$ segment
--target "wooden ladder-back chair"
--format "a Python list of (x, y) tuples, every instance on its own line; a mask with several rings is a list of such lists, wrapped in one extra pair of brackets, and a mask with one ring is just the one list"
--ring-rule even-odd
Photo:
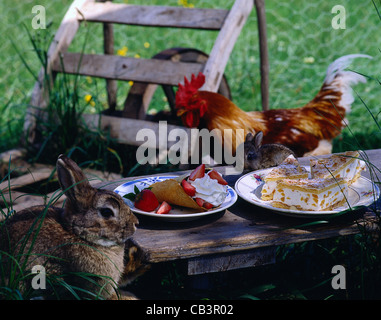
[[(48, 103), (47, 85), (46, 74), (49, 81), (54, 81), (55, 75), (62, 72), (104, 78), (106, 83), (109, 108), (101, 115), (83, 115), (87, 124), (97, 127), (99, 122), (102, 128), (110, 130), (110, 135), (120, 143), (137, 146), (143, 142), (136, 141), (136, 134), (142, 128), (150, 128), (158, 135), (159, 123), (145, 120), (147, 108), (156, 86), (162, 85), (170, 101), (173, 105), (174, 93), (173, 88), (183, 81), (184, 76), (188, 77), (201, 71), (205, 74), (206, 80), (203, 89), (221, 93), (231, 98), (229, 88), (223, 74), (234, 44), (255, 4), (257, 13), (260, 44), (262, 105), (265, 110), (268, 105), (268, 68), (264, 0), (236, 0), (230, 10), (151, 6), (141, 6), (91, 0), (75, 0), (68, 9), (60, 25), (48, 50), (46, 70), (42, 69), (33, 90), (30, 105), (25, 116), (24, 131), (29, 143), (38, 143), (36, 128), (37, 121), (41, 118)], [(150, 26), (219, 30), (215, 43), (209, 55), (194, 49), (167, 49), (150, 59), (138, 59), (114, 55), (113, 23), (127, 25)], [(1, 170), (6, 171), (10, 159), (13, 173), (17, 171), (16, 178), (3, 181), (0, 186), (3, 196), (3, 208), (12, 203), (12, 209), (18, 211), (32, 205), (46, 203), (54, 193), (41, 197), (30, 195), (26, 190), (30, 185), (43, 182), (50, 179), (54, 170), (53, 166), (38, 164), (31, 165), (24, 160), (25, 149), (19, 148), (0, 154)], [(99, 55), (67, 52), (69, 47), (81, 24), (84, 21), (103, 23), (104, 45), (104, 55)], [(135, 81), (127, 97), (123, 112), (116, 118), (116, 80)], [(88, 170), (88, 176), (99, 180), (116, 179), (121, 176)], [(168, 132), (177, 126), (167, 125)], [(174, 143), (168, 141), (168, 148)]]
[[(111, 129), (111, 136), (121, 143), (132, 145), (139, 145), (143, 142), (136, 141), (136, 132), (142, 128), (149, 128), (158, 133), (158, 124), (143, 120), (153, 91), (148, 89), (150, 85), (176, 86), (183, 81), (184, 76), (188, 77), (201, 71), (205, 74), (206, 82), (202, 89), (217, 92), (221, 86), (222, 94), (229, 95), (229, 90), (223, 76), (226, 65), (236, 40), (253, 8), (254, 0), (236, 0), (231, 10), (132, 5), (90, 0), (75, 0), (67, 11), (48, 51), (47, 73), (53, 75), (60, 72), (105, 78), (107, 82), (108, 101), (110, 109), (101, 116), (101, 127)], [(220, 30), (209, 56), (202, 56), (203, 62), (187, 62), (186, 52), (175, 51), (172, 55), (168, 50), (164, 52), (168, 56), (165, 61), (156, 55), (151, 59), (140, 59), (114, 55), (113, 23), (119, 24), (158, 27), (188, 28), (210, 30)], [(67, 52), (67, 50), (79, 28), (80, 22), (85, 21), (103, 23), (104, 29), (104, 55)], [(41, 70), (39, 79), (34, 88), (30, 107), (27, 113), (24, 128), (28, 135), (30, 142), (33, 142), (37, 116), (46, 104), (46, 98), (43, 77), (45, 72)], [(267, 88), (268, 69), (264, 11), (264, 0), (256, 1), (260, 35), (262, 92), (263, 107), (267, 109), (268, 101)], [(126, 100), (125, 107), (120, 117), (113, 116), (116, 103), (116, 80), (134, 81), (134, 85)], [(83, 115), (88, 124), (99, 124), (99, 115)], [(194, 50), (188, 54), (200, 55)], [(180, 54), (180, 60), (172, 59)], [(167, 126), (170, 131), (172, 126)]]

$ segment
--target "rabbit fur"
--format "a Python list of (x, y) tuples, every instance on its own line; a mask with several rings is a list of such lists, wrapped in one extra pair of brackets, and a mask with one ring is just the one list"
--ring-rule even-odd
[(263, 135), (263, 131), (259, 131), (254, 135), (249, 132), (246, 136), (244, 144), (244, 168), (246, 171), (251, 170), (257, 170), (271, 167), (276, 166), (280, 164), (290, 155), (295, 156), (294, 152), (285, 146), (280, 144), (266, 144), (262, 145)]
[[(119, 283), (129, 283), (128, 277), (123, 276), (126, 266), (129, 272), (134, 269), (137, 247), (130, 239), (135, 232), (138, 221), (120, 196), (111, 191), (92, 187), (86, 177), (76, 163), (62, 154), (57, 161), (57, 169), (58, 179), (62, 190), (67, 198), (64, 208), (37, 206), (25, 209), (9, 218), (0, 230), (0, 250), (10, 253), (14, 258), (21, 254), (20, 263), (26, 263), (29, 270), (35, 265), (45, 266), (46, 274), (59, 275), (71, 274), (65, 279), (69, 283), (97, 294), (103, 286), (101, 296), (106, 299), (137, 299), (134, 295), (127, 293), (120, 295), (116, 288)], [(103, 276), (94, 276), (95, 284), (74, 274), (80, 272)], [(125, 257), (125, 250), (135, 252), (135, 256)], [(138, 261), (139, 267), (146, 265)], [(31, 285), (26, 280), (26, 288)], [(125, 248), (127, 242), (129, 247)]]

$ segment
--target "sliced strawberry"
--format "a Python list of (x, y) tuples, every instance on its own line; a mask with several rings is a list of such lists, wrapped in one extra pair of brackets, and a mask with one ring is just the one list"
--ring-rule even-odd
[(203, 205), (204, 208), (208, 210), (212, 208), (214, 206), (210, 203), (205, 201)]
[(169, 213), (169, 211), (173, 208), (165, 201), (163, 201), (159, 208), (158, 207), (157, 214), (165, 214)]
[(216, 170), (212, 169), (208, 174), (211, 179), (213, 179), (217, 180), (218, 183), (222, 185), (226, 185), (228, 184), (224, 179)]
[(189, 183), (189, 182), (184, 179), (183, 178), (181, 185), (182, 183), (182, 186), (185, 192), (186, 193), (190, 196), (192, 197), (194, 196), (196, 192), (196, 188)]
[(140, 193), (137, 194), (135, 201), (135, 207), (143, 211), (147, 211), (147, 212), (155, 210), (159, 205), (159, 203), (155, 195), (151, 190), (147, 189), (143, 189)]
[(194, 181), (195, 179), (204, 177), (205, 173), (205, 164), (202, 164), (200, 165), (192, 171), (189, 177), (189, 180)]
[(205, 201), (203, 199), (199, 198), (195, 198), (194, 200), (195, 200), (197, 204), (201, 207), (203, 207)]

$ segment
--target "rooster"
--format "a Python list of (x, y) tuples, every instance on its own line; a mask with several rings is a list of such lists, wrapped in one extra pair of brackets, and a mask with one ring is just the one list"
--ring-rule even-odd
[[(233, 139), (229, 141), (221, 141), (225, 144), (231, 144), (230, 148), (234, 154), (236, 148), (232, 142), (236, 141), (236, 146), (244, 142), (247, 133), (255, 133), (261, 130), (264, 134), (263, 143), (276, 143), (284, 145), (291, 149), (298, 156), (316, 155), (331, 153), (332, 149), (332, 139), (338, 135), (346, 124), (346, 116), (350, 111), (351, 105), (354, 101), (351, 86), (359, 82), (366, 82), (365, 77), (352, 71), (345, 71), (354, 58), (371, 58), (370, 56), (359, 54), (353, 54), (344, 56), (336, 60), (328, 67), (323, 85), (315, 97), (303, 107), (292, 109), (274, 109), (266, 111), (257, 111), (245, 112), (228, 99), (217, 93), (199, 90), (205, 82), (205, 76), (200, 72), (196, 78), (193, 74), (190, 82), (184, 77), (184, 85), (180, 84), (176, 96), (175, 108), (177, 115), (188, 128), (204, 127), (210, 130), (217, 129), (221, 130), (232, 129)], [(244, 134), (238, 134), (237, 129), (244, 129)]]

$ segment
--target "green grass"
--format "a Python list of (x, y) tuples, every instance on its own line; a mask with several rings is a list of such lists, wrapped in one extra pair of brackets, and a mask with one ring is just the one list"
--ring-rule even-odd
[[(328, 65), (335, 59), (345, 54), (362, 53), (374, 56), (375, 60), (357, 59), (351, 68), (370, 77), (368, 83), (357, 85), (352, 111), (348, 117), (350, 126), (335, 140), (334, 151), (380, 148), (381, 144), (380, 115), (379, 106), (381, 90), (379, 80), (379, 38), (380, 20), (372, 3), (359, 3), (353, 0), (342, 1), (347, 11), (347, 30), (334, 30), (331, 26), (331, 4), (313, 4), (296, 0), (287, 2), (267, 2), (268, 39), (271, 68), (270, 77), (270, 108), (293, 108), (301, 106), (310, 100), (320, 88)], [(154, 265), (153, 269), (133, 284), (131, 290), (142, 298), (154, 298), (259, 299), (340, 299), (379, 298), (381, 293), (376, 285), (380, 280), (380, 238), (363, 230), (358, 236), (285, 246), (278, 251), (276, 265), (261, 267), (255, 273), (251, 269), (235, 271), (211, 277), (212, 286), (207, 290), (195, 290), (186, 274), (185, 265), (181, 262)], [(0, 151), (19, 145), (24, 113), (40, 66), (23, 23), (36, 39), (48, 38), (58, 26), (71, 1), (52, 1), (42, 0), (37, 3), (47, 7), (47, 20), (53, 24), (48, 31), (35, 31), (28, 29), (32, 17), (30, 10), (37, 1), (13, 2), (7, 0), (0, 2), (0, 8), (6, 18), (1, 20), (0, 31), (5, 35), (4, 48), (0, 53), (1, 63), (0, 70), (4, 76), (0, 81)], [(63, 152), (76, 153), (81, 162), (105, 167), (109, 165), (133, 174), (147, 174), (152, 172), (152, 168), (137, 168), (122, 162), (121, 152), (134, 155), (134, 149), (118, 148), (106, 132), (90, 131), (83, 127), (79, 137), (71, 136), (77, 112), (97, 112), (106, 108), (106, 94), (104, 88), (104, 80), (79, 77), (77, 91), (72, 86), (75, 77), (60, 78), (53, 91), (52, 106), (57, 109), (60, 120), (58, 125), (49, 121), (42, 124), (47, 130), (44, 154), (36, 149), (38, 155), (55, 162), (57, 154)], [(260, 91), (258, 41), (255, 15), (252, 14), (237, 42), (226, 69), (226, 73), (232, 92), (234, 101), (244, 110), (260, 110)], [(195, 47), (209, 53), (216, 35), (216, 32), (115, 26), (115, 49), (128, 48), (126, 56), (147, 58), (168, 47), (180, 46)], [(86, 29), (89, 35), (85, 49), (85, 53), (102, 53), (102, 28), (94, 24), (88, 24), (88, 30), (83, 26), (69, 50), (80, 51), (84, 45)], [(334, 263), (347, 265), (350, 287), (345, 291), (332, 291), (330, 284), (330, 268)], [(188, 0), (198, 7), (211, 7), (216, 6), (227, 8), (232, 4), (232, 0), (220, 2)], [(165, 95), (158, 89), (151, 107), (158, 110), (166, 107)], [(131, 84), (119, 81), (118, 104), (120, 109)], [(157, 1), (146, 4), (159, 4), (178, 5), (177, 1)], [(22, 59), (28, 64), (32, 73), (24, 66)], [(4, 214), (13, 213), (11, 205)], [(65, 141), (62, 136), (68, 136), (74, 140)], [(19, 292), (12, 292), (16, 297), (20, 298)], [(130, 4), (143, 2), (128, 0)], [(92, 100), (84, 100), (91, 94)], [(237, 283), (243, 284), (237, 289)]]
[[(270, 59), (270, 108), (293, 108), (302, 106), (316, 94), (322, 84), (327, 66), (335, 59), (342, 55), (354, 53), (364, 53), (374, 56), (375, 60), (357, 59), (353, 64), (352, 69), (375, 78), (379, 77), (379, 19), (371, 1), (359, 3), (354, 0), (346, 0), (341, 3), (347, 11), (346, 30), (336, 30), (331, 27), (332, 3), (315, 3), (295, 1), (267, 3), (268, 42)], [(37, 74), (40, 66), (22, 24), (26, 25), (31, 33), (43, 33), (42, 29), (34, 32), (31, 27), (32, 14), (31, 9), (37, 2), (33, 0), (15, 3), (10, 0), (0, 2), (0, 7), (3, 17), (0, 23), (0, 32), (5, 35), (3, 49), (0, 53), (1, 64), (0, 72), (4, 75), (0, 81), (0, 150), (5, 150), (18, 144), (23, 121), (23, 115), (28, 103), (35, 79), (24, 66), (11, 42), (12, 39), (33, 72)], [(238, 40), (228, 62), (226, 73), (236, 104), (245, 110), (261, 110), (258, 41), (255, 11), (253, 11)], [(210, 53), (217, 32), (153, 28), (115, 25), (115, 51), (127, 47), (126, 56), (147, 58), (167, 48), (176, 46), (193, 47)], [(381, 145), (379, 135), (374, 134), (378, 129), (360, 99), (356, 97), (351, 113), (348, 117), (353, 134), (369, 137), (366, 143), (371, 149)], [(82, 101), (86, 95), (92, 95), (95, 106), (88, 105), (88, 110), (94, 112), (106, 108), (106, 94), (104, 88), (104, 80), (81, 77), (79, 97)], [(379, 108), (380, 92), (377, 81), (369, 80), (367, 84), (357, 85), (355, 89), (359, 96), (363, 98), (371, 112), (379, 119)], [(44, 0), (37, 3), (46, 7), (47, 24), (52, 23), (51, 30), (56, 30), (71, 1), (48, 1)], [(90, 23), (90, 36), (85, 53), (102, 53), (102, 26)], [(195, 7), (210, 7), (229, 8), (234, 1), (230, 0), (219, 2), (208, 0), (203, 1), (189, 0)], [(165, 108), (167, 104), (162, 90), (157, 90), (151, 108), (160, 109)], [(118, 104), (121, 109), (130, 86), (127, 82), (119, 82)], [(79, 51), (83, 43), (84, 31), (82, 26), (69, 51)], [(179, 6), (178, 0), (147, 1), (143, 4)], [(338, 152), (347, 141), (345, 133), (334, 146)], [(142, 4), (142, 1), (123, 1), (132, 4)], [(340, 144), (340, 140), (344, 138), (344, 144)]]

